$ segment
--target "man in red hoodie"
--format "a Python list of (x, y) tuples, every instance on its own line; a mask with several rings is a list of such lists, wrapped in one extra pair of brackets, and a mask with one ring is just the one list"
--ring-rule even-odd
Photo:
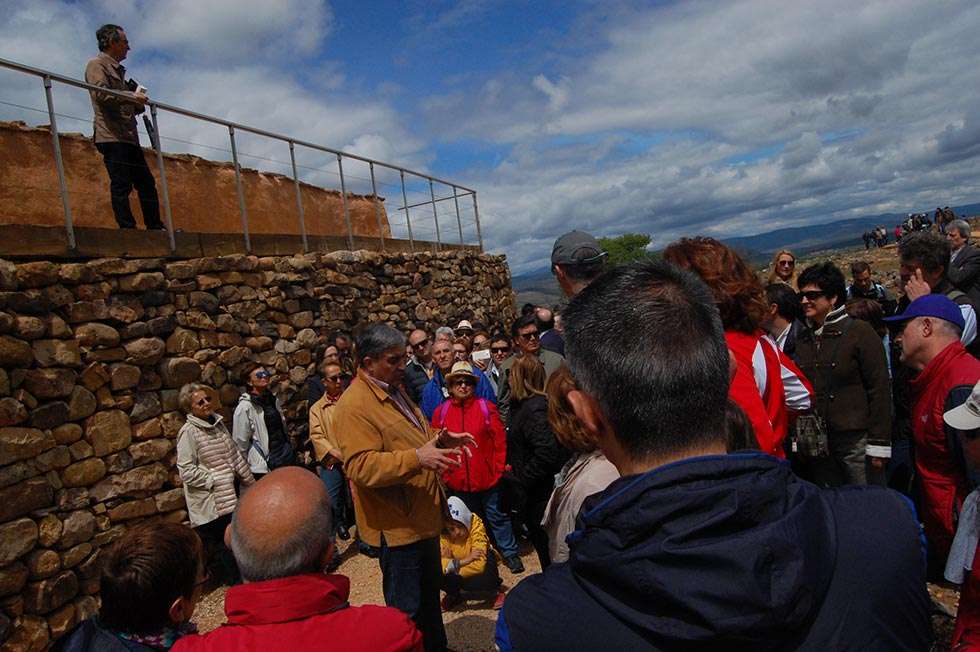
[(919, 373), (910, 383), (913, 401), (912, 422), (916, 464), (922, 495), (921, 516), (929, 548), (931, 569), (940, 571), (945, 564), (955, 532), (955, 523), (961, 506), (969, 491), (962, 451), (957, 433), (943, 422), (944, 412), (965, 402), (975, 384), (980, 378), (980, 362), (967, 352), (960, 340), (965, 321), (959, 306), (942, 294), (927, 294), (911, 302), (903, 313), (885, 321), (902, 322), (900, 331), (901, 361)]
[(372, 605), (349, 607), (350, 580), (343, 575), (325, 575), (322, 571), (333, 555), (329, 498), (323, 483), (312, 473), (297, 467), (285, 467), (269, 474), (242, 496), (226, 534), (245, 583), (229, 589), (225, 597), (226, 624), (207, 634), (182, 637), (173, 648), (173, 652), (241, 650), (306, 650), (324, 647), (341, 650), (382, 650), (419, 651), (423, 649), (422, 636), (408, 617), (397, 609)]

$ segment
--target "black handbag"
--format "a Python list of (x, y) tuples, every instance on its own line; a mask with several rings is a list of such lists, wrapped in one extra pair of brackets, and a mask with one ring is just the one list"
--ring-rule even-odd
[[(812, 413), (799, 416), (796, 422), (795, 450), (801, 456), (813, 459), (829, 457), (830, 453), (827, 422), (815, 409)], [(845, 318), (848, 320), (841, 330), (837, 340), (826, 371), (822, 396), (824, 407), (824, 414), (829, 403), (829, 396), (832, 391), (832, 371), (836, 364), (836, 359), (841, 343), (849, 328), (851, 318)]]

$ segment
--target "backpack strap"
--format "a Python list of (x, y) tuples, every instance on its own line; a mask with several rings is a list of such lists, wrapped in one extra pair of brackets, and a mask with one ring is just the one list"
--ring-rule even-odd
[(483, 398), (478, 398), (477, 401), (481, 409), (482, 414), (483, 414), (486, 427), (489, 428), (490, 426), (489, 410), (487, 406), (487, 400)]
[(445, 420), (448, 409), (450, 404), (448, 400), (440, 405), (438, 409), (437, 416), (439, 427), (441, 428), (445, 426)]

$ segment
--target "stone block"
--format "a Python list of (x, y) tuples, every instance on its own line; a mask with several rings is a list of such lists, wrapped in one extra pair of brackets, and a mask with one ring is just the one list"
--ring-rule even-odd
[(35, 466), (39, 472), (44, 473), (58, 469), (62, 469), (71, 464), (71, 457), (67, 446), (59, 445), (35, 457), (34, 462)]
[(87, 419), (85, 427), (86, 438), (92, 445), (96, 456), (100, 457), (127, 448), (131, 442), (131, 427), (129, 417), (120, 410), (108, 410), (98, 412)]
[(109, 510), (109, 517), (113, 523), (148, 516), (157, 513), (156, 504), (153, 498), (146, 498), (146, 499), (124, 502), (116, 507)]
[(67, 569), (75, 567), (90, 555), (93, 550), (93, 546), (89, 543), (85, 542), (75, 546), (62, 553), (61, 559), (62, 566)]
[(7, 464), (21, 460), (32, 458), (56, 445), (54, 436), (36, 428), (8, 427), (0, 429), (0, 460)]
[(33, 583), (27, 585), (24, 595), (25, 602), (24, 607), (26, 614), (46, 614), (68, 602), (78, 594), (78, 579), (72, 571), (62, 571), (53, 577)]
[(32, 262), (24, 263), (17, 266), (16, 274), (19, 287), (26, 288), (34, 288), (47, 286), (58, 282), (59, 278), (58, 270), (58, 266), (51, 262), (47, 261)]
[(75, 384), (77, 373), (71, 369), (57, 368), (46, 368), (42, 369), (32, 369), (27, 371), (24, 376), (24, 388), (37, 398), (58, 398), (70, 396)]
[[(82, 460), (70, 465), (63, 471), (61, 476), (64, 486), (69, 487), (85, 487), (94, 484), (103, 478), (106, 474), (106, 465), (102, 459), (90, 457)], [(77, 444), (81, 444), (85, 442), (77, 442)]]
[(20, 424), (28, 419), (28, 413), (26, 407), (19, 401), (11, 397), (0, 399), (0, 427), (10, 426)]
[(43, 337), (46, 331), (46, 325), (44, 320), (39, 317), (31, 316), (21, 315), (14, 318), (14, 332), (16, 336), (26, 340), (34, 340)]
[(114, 328), (106, 324), (95, 322), (80, 324), (82, 325), (76, 326), (74, 333), (75, 338), (82, 346), (91, 347), (114, 347), (119, 345), (120, 341), (120, 333)]
[(196, 308), (208, 314), (214, 314), (218, 312), (219, 308), (219, 301), (217, 297), (209, 292), (199, 291), (195, 291), (190, 293), (188, 298), (190, 307)]
[(85, 363), (100, 363), (121, 361), (126, 359), (127, 353), (123, 347), (113, 347), (111, 348), (88, 350), (84, 352), (84, 359)]
[(71, 444), (79, 440), (83, 435), (83, 430), (81, 426), (77, 424), (64, 424), (52, 430), (52, 434), (58, 444)]
[(158, 289), (166, 287), (166, 280), (163, 273), (157, 272), (145, 272), (130, 275), (122, 276), (118, 280), (118, 287), (120, 292), (141, 292)]
[(98, 404), (96, 397), (91, 391), (80, 385), (76, 385), (72, 392), (68, 405), (68, 414), (67, 419), (73, 421), (81, 420), (89, 417), (96, 411)]
[(43, 617), (25, 615), (17, 620), (16, 626), (9, 638), (4, 642), (3, 652), (39, 652), (46, 649), (50, 638), (47, 622)]
[(10, 380), (8, 372), (4, 369), (0, 367), (0, 396), (6, 396), (10, 394), (11, 390)]
[(36, 510), (51, 506), (54, 501), (54, 488), (44, 477), (34, 477), (5, 488), (0, 489), (0, 522), (4, 522), (29, 513)]
[(61, 282), (74, 285), (82, 283), (92, 283), (101, 280), (101, 276), (93, 269), (82, 263), (64, 263), (59, 266), (58, 273), (58, 277)]
[(98, 603), (96, 599), (90, 596), (86, 596), (77, 598), (73, 601), (76, 611), (76, 619), (78, 623), (97, 614), (98, 612)]
[(0, 567), (0, 596), (7, 596), (21, 591), (26, 583), (29, 576), (29, 572), (26, 566), (19, 561), (4, 567)]
[(201, 373), (201, 366), (198, 362), (191, 358), (182, 357), (180, 358), (172, 358), (166, 359), (160, 364), (159, 371), (165, 386), (171, 388), (178, 388), (199, 378)]
[(96, 529), (96, 524), (95, 517), (91, 512), (86, 509), (80, 509), (70, 513), (62, 522), (63, 527), (62, 534), (56, 546), (62, 550), (66, 550), (91, 539), (95, 533)]
[(86, 301), (79, 301), (69, 305), (66, 310), (67, 314), (67, 321), (72, 324), (76, 323), (96, 321), (104, 320), (109, 318), (109, 309), (106, 303), (103, 299), (97, 299)]
[(157, 418), (152, 418), (133, 425), (133, 431), (132, 436), (134, 440), (146, 440), (156, 438), (162, 435), (161, 419)]
[(76, 617), (76, 608), (74, 604), (68, 604), (48, 615), (47, 620), (51, 640), (56, 640), (63, 636), (74, 627), (77, 622)]
[(109, 366), (109, 372), (111, 387), (113, 391), (119, 391), (135, 387), (140, 383), (141, 373), (140, 367), (134, 365), (123, 363), (116, 363)]
[(138, 423), (157, 416), (162, 413), (162, 409), (158, 395), (155, 393), (140, 393), (135, 398), (135, 403), (130, 413), (130, 420), (134, 423)]
[(45, 339), (33, 342), (33, 353), (38, 365), (42, 367), (64, 366), (69, 367), (82, 367), (81, 353), (78, 342), (74, 340)]
[(132, 469), (134, 465), (131, 455), (126, 451), (122, 451), (116, 454), (107, 456), (104, 461), (105, 461), (108, 473), (113, 474), (120, 473)]
[(40, 473), (36, 468), (32, 461), (22, 461), (15, 463), (0, 467), (0, 488), (7, 487), (22, 481), (36, 476)]
[(162, 388), (163, 382), (159, 374), (151, 368), (142, 368), (140, 382), (137, 386), (137, 389), (144, 392), (149, 391), (156, 391)]
[(131, 323), (140, 320), (143, 316), (145, 311), (139, 297), (117, 294), (111, 297), (108, 305), (109, 317), (123, 323)]
[(46, 334), (48, 337), (60, 339), (69, 338), (73, 336), (72, 330), (64, 320), (57, 315), (53, 314), (46, 319)]
[(165, 274), (167, 278), (183, 280), (194, 278), (197, 271), (196, 265), (192, 262), (186, 261), (168, 263), (164, 269)]
[(178, 488), (160, 493), (154, 496), (157, 511), (162, 513), (185, 508), (185, 499), (183, 489)]
[(147, 328), (150, 334), (156, 336), (161, 337), (174, 331), (177, 326), (177, 321), (175, 315), (167, 315), (153, 318), (147, 321)]
[(133, 459), (134, 465), (139, 466), (151, 462), (162, 460), (173, 448), (173, 443), (169, 440), (165, 438), (159, 438), (137, 443), (130, 446), (128, 450)]
[(107, 366), (99, 362), (91, 362), (82, 372), (80, 378), (81, 384), (91, 391), (95, 391), (110, 380), (110, 376)]
[(61, 557), (57, 552), (52, 550), (41, 548), (31, 553), (25, 560), (31, 579), (42, 579), (50, 577), (61, 570)]
[(88, 508), (90, 501), (90, 496), (88, 492), (85, 488), (64, 488), (55, 493), (55, 502), (58, 509), (63, 512)]
[(72, 461), (78, 461), (92, 457), (94, 454), (94, 450), (88, 442), (84, 440), (76, 441), (69, 445), (69, 451)]
[(125, 348), (130, 362), (142, 366), (156, 364), (163, 356), (166, 350), (166, 344), (162, 339), (155, 337), (151, 338), (143, 338), (132, 341), (125, 344)]
[(177, 327), (167, 340), (166, 345), (168, 354), (193, 352), (201, 348), (201, 342), (196, 332), (182, 327)]
[(35, 522), (28, 518), (23, 518), (0, 525), (0, 566), (6, 566), (27, 553), (34, 547), (38, 539), (38, 528)]
[(63, 530), (63, 525), (60, 519), (56, 516), (52, 514), (48, 514), (38, 521), (38, 542), (41, 546), (48, 547), (54, 546), (60, 538)]
[(39, 407), (31, 412), (30, 417), (32, 427), (45, 430), (49, 430), (59, 426), (69, 420), (69, 408), (68, 403), (61, 401), (57, 401), (43, 404)]
[(99, 502), (122, 496), (133, 496), (142, 492), (157, 491), (167, 481), (168, 475), (164, 467), (158, 463), (153, 463), (148, 465), (137, 467), (125, 472), (104, 479), (90, 490), (91, 496)]
[(30, 366), (34, 358), (33, 348), (28, 343), (21, 339), (7, 335), (2, 335), (0, 338), (0, 366), (8, 369), (16, 367), (25, 367)]

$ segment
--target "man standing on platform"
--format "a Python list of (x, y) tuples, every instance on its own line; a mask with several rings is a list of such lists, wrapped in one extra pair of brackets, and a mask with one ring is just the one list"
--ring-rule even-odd
[(145, 226), (149, 230), (165, 229), (160, 219), (158, 198), (154, 178), (147, 165), (137, 132), (136, 114), (142, 113), (148, 100), (145, 90), (135, 86), (125, 80), (125, 69), (121, 64), (130, 49), (126, 34), (119, 25), (105, 24), (96, 31), (100, 54), (87, 63), (85, 74), (87, 84), (124, 93), (126, 98), (110, 93), (90, 91), (94, 115), (94, 143), (102, 155), (110, 180), (111, 203), (116, 221), (120, 228), (129, 229), (137, 227), (129, 202), (129, 196), (134, 186), (138, 193)]

